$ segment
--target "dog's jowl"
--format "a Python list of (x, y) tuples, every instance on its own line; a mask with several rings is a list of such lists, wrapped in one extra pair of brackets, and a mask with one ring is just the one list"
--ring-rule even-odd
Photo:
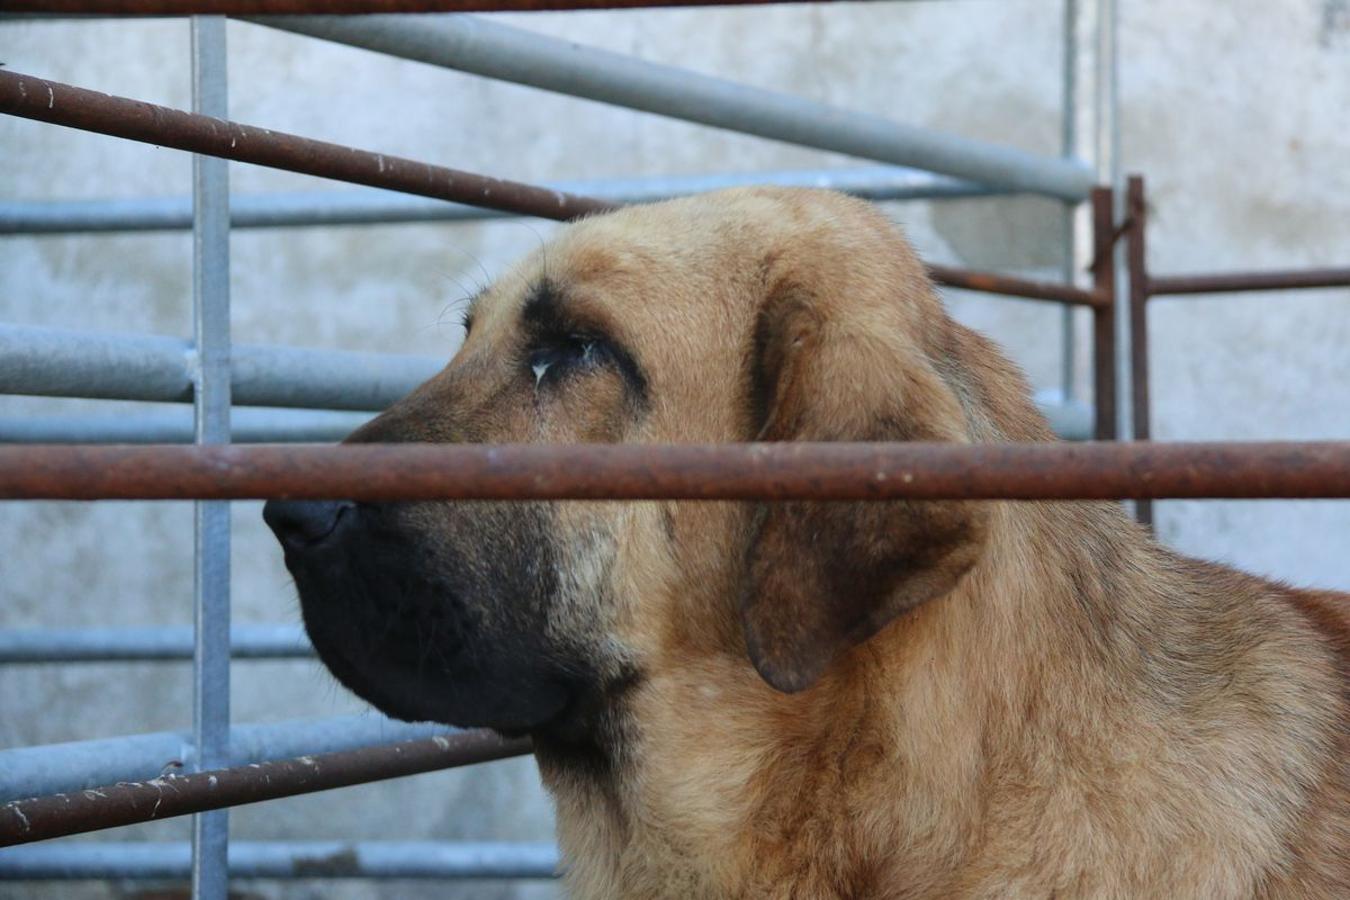
[[(1134, 525), (1116, 504), (1091, 502), (667, 503), (270, 502), (265, 510), (298, 586), (306, 625), (321, 658), (343, 684), (390, 715), (532, 735), (540, 768), (556, 803), (568, 890), (578, 898), (1350, 897), (1350, 700), (1347, 696), (1347, 596), (1300, 591), (1171, 553)], [(471, 303), (465, 344), (441, 373), (353, 436), (358, 442), (622, 442), (865, 441), (1029, 442), (1053, 439), (1020, 374), (989, 341), (949, 319), (902, 235), (869, 205), (828, 192), (752, 189), (637, 207), (575, 223)]]

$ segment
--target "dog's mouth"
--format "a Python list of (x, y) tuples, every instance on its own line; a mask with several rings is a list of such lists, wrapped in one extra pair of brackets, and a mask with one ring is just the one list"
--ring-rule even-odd
[(513, 736), (550, 728), (565, 717), (573, 702), (574, 691), (564, 680), (542, 676), (506, 683), (492, 672), (480, 673), (441, 664), (412, 663), (396, 654), (362, 650), (333, 641), (322, 629), (310, 629), (311, 638), (322, 661), (345, 687), (392, 718), (408, 721), (430, 721), (460, 727), (486, 727)]
[(389, 716), (408, 721), (433, 721), (459, 727), (487, 727), (514, 735), (550, 727), (565, 717), (578, 690), (573, 678), (543, 653), (529, 647), (530, 640), (496, 641), (489, 635), (473, 634), (473, 624), (452, 616), (428, 614), (423, 608), (409, 613), (408, 606), (440, 609), (440, 605), (404, 604), (393, 609), (384, 608), (379, 590), (334, 591), (315, 585), (312, 573), (297, 577), (306, 628), (322, 662), (344, 686)]
[(459, 727), (487, 727), (508, 735), (551, 735), (582, 742), (605, 716), (611, 697), (623, 691), (630, 678), (598, 675), (594, 655), (568, 642), (548, 617), (556, 601), (558, 570), (540, 526), (528, 531), (515, 520), (494, 519), (490, 530), (483, 509), (475, 509), (477, 533), (448, 529), (448, 534), (469, 534), (457, 542), (441, 536), (437, 509), (335, 503), (296, 508), (270, 504), (266, 516), (285, 549), (286, 565), (295, 579), (306, 629), (322, 662), (345, 687), (386, 714), (402, 720), (439, 722)]

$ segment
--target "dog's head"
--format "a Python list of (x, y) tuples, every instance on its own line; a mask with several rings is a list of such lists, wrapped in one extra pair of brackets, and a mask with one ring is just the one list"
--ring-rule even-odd
[[(299, 588), (307, 628), (321, 657), (344, 684), (393, 716), (578, 738), (601, 725), (627, 691), (661, 669), (707, 654), (738, 660), (783, 692), (807, 689), (837, 659), (906, 611), (949, 593), (981, 555), (988, 526), (986, 507), (970, 502), (817, 502), (811, 503), (569, 502), (273, 503), (265, 510)], [(1017, 375), (978, 337), (950, 322), (901, 234), (867, 204), (826, 192), (755, 188), (624, 210), (575, 224), (472, 302), (465, 343), (444, 371), (352, 436), (355, 442), (543, 442), (946, 441), (1046, 438)]]

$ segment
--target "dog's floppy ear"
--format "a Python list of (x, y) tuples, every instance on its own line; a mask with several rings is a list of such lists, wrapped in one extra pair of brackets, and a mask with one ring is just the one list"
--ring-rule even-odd
[[(757, 509), (750, 541), (741, 611), (750, 658), (764, 679), (780, 691), (795, 692), (811, 686), (836, 657), (875, 634), (897, 616), (950, 591), (977, 560), (984, 540), (987, 507), (970, 501), (770, 502)], [(799, 282), (777, 285), (761, 311), (756, 334), (753, 379), (761, 427), (759, 441), (970, 441), (958, 397), (931, 364), (924, 337), (951, 326), (916, 266), (912, 285), (888, 288), (892, 295), (872, 304), (859, 297), (829, 297)]]

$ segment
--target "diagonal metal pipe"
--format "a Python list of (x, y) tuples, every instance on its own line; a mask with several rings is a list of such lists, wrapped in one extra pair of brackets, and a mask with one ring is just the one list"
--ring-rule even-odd
[(783, 142), (943, 174), (1001, 188), (1074, 200), (1085, 199), (1094, 184), (1093, 172), (1077, 161), (959, 137), (764, 89), (744, 85), (676, 67), (662, 65), (465, 15), (417, 16), (373, 15), (353, 18), (337, 16), (279, 16), (248, 19), (267, 26), (478, 75)]

